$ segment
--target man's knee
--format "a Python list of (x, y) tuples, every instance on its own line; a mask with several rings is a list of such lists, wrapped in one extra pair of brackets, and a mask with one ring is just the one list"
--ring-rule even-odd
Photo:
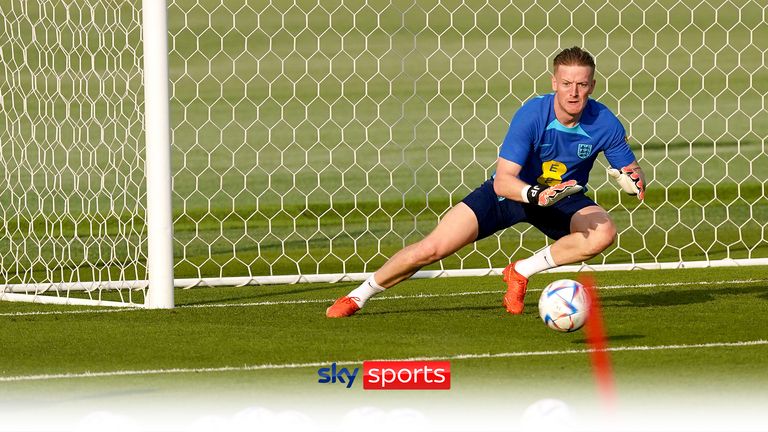
[(415, 263), (424, 266), (431, 264), (447, 256), (449, 253), (443, 245), (441, 245), (439, 241), (430, 237), (427, 237), (414, 245), (414, 255), (413, 255)]
[(571, 221), (571, 232), (581, 232), (584, 238), (582, 254), (592, 257), (596, 256), (608, 248), (615, 242), (617, 233), (615, 225), (607, 213), (601, 208), (597, 206), (592, 206), (583, 209), (576, 213)]
[(617, 233), (615, 225), (609, 220), (606, 222), (598, 225), (594, 230), (590, 230), (587, 235), (587, 249), (586, 253), (592, 256), (599, 254), (611, 246), (612, 246), (616, 239)]

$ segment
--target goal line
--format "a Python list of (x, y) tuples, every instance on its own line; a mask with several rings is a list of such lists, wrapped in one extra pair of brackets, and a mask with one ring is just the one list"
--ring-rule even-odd
[[(148, 287), (148, 280), (132, 281), (84, 282), (23, 285), (0, 285), (0, 301), (25, 302), (44, 304), (79, 305), (122, 307), (130, 306), (144, 308), (143, 297), (134, 301), (130, 298), (120, 301), (114, 301), (91, 298), (87, 299), (67, 296), (71, 292), (91, 292), (100, 293), (100, 290), (118, 290), (122, 292), (142, 291)], [(182, 278), (174, 280), (174, 287), (185, 289), (201, 287), (216, 287), (282, 285), (302, 283), (331, 283), (364, 281), (373, 273), (339, 273), (333, 274), (244, 277), (210, 278)], [(726, 260), (700, 261), (673, 263), (597, 264), (565, 265), (542, 273), (561, 273), (587, 271), (616, 271), (724, 267), (737, 267), (763, 265), (768, 265), (768, 259), (730, 259)], [(497, 276), (502, 274), (503, 268), (481, 269), (425, 270), (413, 274), (412, 279), (427, 279), (447, 277), (470, 277)]]

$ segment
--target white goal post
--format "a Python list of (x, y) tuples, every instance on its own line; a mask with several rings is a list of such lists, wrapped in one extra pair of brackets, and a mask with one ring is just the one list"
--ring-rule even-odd
[[(590, 195), (609, 210), (620, 230), (615, 247), (587, 263), (558, 270), (671, 268), (768, 264), (768, 192), (762, 167), (768, 166), (768, 64), (768, 8), (763, 1), (619, 0), (597, 5), (585, 0), (421, 0), (407, 3), (393, 0), (181, 0), (130, 2), (107, 0), (1, 0), (0, 167), (4, 179), (0, 189), (0, 299), (54, 303), (173, 308), (173, 287), (183, 287), (358, 280), (376, 270), (393, 252), (427, 234), (446, 211), (489, 176), (511, 116), (526, 99), (548, 91), (551, 57), (565, 47), (581, 45), (597, 57), (597, 85), (594, 97), (609, 106), (626, 125), (631, 145), (651, 180), (645, 204), (621, 193), (605, 174), (606, 162), (599, 158), (589, 182)], [(510, 260), (540, 249), (549, 241), (536, 231), (519, 225), (475, 244), (417, 274), (421, 277), (497, 274)]]
[[(84, 5), (75, 2), (17, 1), (2, 5), (7, 41), (0, 58), (6, 67), (3, 107), (6, 117), (2, 143), (2, 161), (8, 181), (0, 202), (4, 217), (3, 244), (9, 252), (3, 255), (0, 300), (53, 304), (170, 308), (174, 306), (172, 190), (169, 108), (167, 5), (165, 1), (143, 0), (140, 10), (107, 1)], [(102, 297), (102, 290), (117, 290), (114, 300)], [(143, 104), (138, 96), (143, 83)], [(70, 239), (63, 233), (73, 227)], [(85, 233), (77, 233), (82, 225), (87, 226)], [(137, 183), (143, 175), (147, 186)], [(134, 56), (126, 66), (120, 62)], [(27, 206), (29, 194), (36, 198)], [(125, 277), (126, 273), (134, 275), (133, 281)], [(86, 294), (71, 296), (72, 291)]]

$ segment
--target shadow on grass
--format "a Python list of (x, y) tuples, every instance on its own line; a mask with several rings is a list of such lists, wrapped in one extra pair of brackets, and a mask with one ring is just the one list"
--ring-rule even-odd
[[(768, 287), (746, 287), (742, 285), (726, 286), (720, 285), (715, 289), (706, 290), (702, 289), (670, 290), (652, 292), (645, 294), (615, 294), (615, 290), (606, 292), (601, 297), (601, 302), (604, 307), (615, 308), (638, 307), (657, 307), (687, 305), (715, 301), (718, 296), (749, 295), (768, 302)], [(341, 296), (358, 286), (358, 282), (349, 282), (330, 285), (302, 284), (284, 286), (276, 289), (269, 287), (248, 287), (236, 288), (228, 288), (228, 292), (217, 298), (203, 300), (191, 298), (187, 299), (192, 301), (179, 301), (178, 305), (200, 305), (224, 303), (249, 302), (256, 302), (275, 297), (297, 295), (311, 293), (327, 292), (329, 299)], [(480, 310), (493, 310), (499, 308), (495, 306), (483, 307), (454, 307), (409, 309), (381, 312), (371, 312), (367, 314), (394, 314), (428, 312), (442, 312)], [(526, 308), (535, 310), (535, 303), (529, 303)]]
[(248, 302), (250, 301), (255, 302), (270, 298), (281, 296), (285, 296), (308, 293), (324, 292), (328, 292), (328, 298), (335, 298), (340, 296), (354, 288), (360, 285), (356, 282), (353, 283), (344, 283), (334, 284), (331, 289), (327, 285), (319, 286), (315, 284), (303, 284), (291, 286), (293, 288), (283, 288), (277, 289), (266, 287), (251, 287), (229, 288), (233, 295), (224, 295), (213, 299), (179, 302), (178, 305), (185, 305), (189, 306), (200, 305), (225, 303)]
[(458, 306), (456, 307), (447, 307), (421, 308), (417, 309), (411, 308), (400, 310), (372, 311), (366, 310), (363, 315), (383, 315), (406, 314), (438, 312), (448, 312), (471, 311), (480, 311), (499, 310), (500, 308), (496, 306), (473, 306), (469, 307), (465, 306)]
[[(630, 334), (626, 335), (610, 335), (606, 338), (608, 343), (632, 340), (643, 339), (647, 337), (647, 335)], [(572, 341), (573, 344), (578, 344), (582, 345), (590, 343), (589, 339), (584, 338), (582, 339), (577, 339)]]
[(717, 296), (751, 296), (768, 301), (768, 287), (719, 286), (719, 288), (707, 290), (698, 289), (694, 290), (674, 290), (662, 291), (645, 294), (635, 294), (611, 295), (602, 297), (601, 302), (604, 307), (614, 308), (627, 307), (658, 307), (687, 305), (711, 302), (716, 300)]

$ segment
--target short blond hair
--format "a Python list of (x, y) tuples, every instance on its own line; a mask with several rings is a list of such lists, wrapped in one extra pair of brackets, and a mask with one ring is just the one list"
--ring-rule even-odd
[(591, 54), (576, 45), (575, 47), (567, 48), (556, 55), (553, 61), (553, 67), (556, 69), (559, 65), (568, 66), (588, 66), (595, 70), (595, 61)]

